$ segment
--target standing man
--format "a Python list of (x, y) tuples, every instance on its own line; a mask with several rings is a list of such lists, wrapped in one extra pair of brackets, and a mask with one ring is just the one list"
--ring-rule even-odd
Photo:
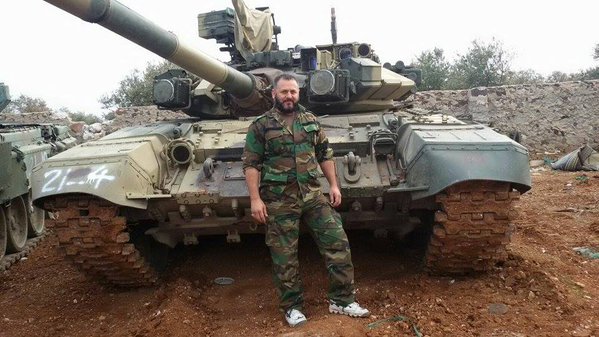
[[(275, 282), (279, 293), (281, 308), (289, 325), (293, 327), (305, 323), (307, 318), (303, 315), (303, 291), (299, 275), (298, 242), (300, 221), (304, 222), (312, 233), (320, 252), (324, 256), (329, 278), (329, 312), (356, 317), (368, 317), (370, 312), (355, 301), (354, 272), (348, 239), (342, 226), (341, 217), (333, 208), (341, 205), (341, 194), (336, 179), (333, 152), (324, 133), (314, 115), (299, 105), (299, 87), (294, 75), (283, 73), (274, 79), (273, 95), (274, 107), (256, 119), (249, 127), (243, 156), (243, 165), (251, 203), (252, 216), (256, 221), (266, 224), (266, 244), (270, 247)], [(319, 165), (330, 185), (329, 200), (324, 196), (318, 178)]]

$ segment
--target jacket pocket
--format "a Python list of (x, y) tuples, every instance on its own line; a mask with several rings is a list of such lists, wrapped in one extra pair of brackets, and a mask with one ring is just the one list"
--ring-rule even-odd
[(293, 155), (293, 137), (290, 135), (284, 133), (282, 129), (280, 130), (269, 130), (265, 135), (266, 145), (266, 149), (269, 154), (277, 156), (285, 157), (289, 157)]
[(316, 145), (317, 141), (318, 133), (320, 129), (319, 125), (315, 123), (311, 123), (303, 125), (302, 126), (302, 127), (306, 134), (306, 137), (313, 146)]
[(275, 173), (266, 172), (263, 177), (263, 181), (266, 182), (285, 183), (283, 184), (287, 183), (288, 178), (288, 174), (284, 173), (279, 174)]
[(260, 192), (261, 198), (265, 201), (273, 201), (280, 200), (284, 193), (287, 183), (288, 175), (284, 173), (273, 173), (267, 172), (263, 174), (260, 186)]

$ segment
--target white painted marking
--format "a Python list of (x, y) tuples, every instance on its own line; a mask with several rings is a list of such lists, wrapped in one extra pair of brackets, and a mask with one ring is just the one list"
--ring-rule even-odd
[(50, 176), (49, 180), (43, 185), (42, 189), (42, 193), (49, 192), (55, 190), (55, 187), (51, 187), (51, 184), (61, 175), (62, 171), (63, 170), (57, 169), (56, 170), (52, 170), (47, 172), (44, 174), (44, 178), (48, 179), (49, 175)]
[(78, 176), (74, 178), (70, 178), (69, 176), (72, 171), (72, 168), (65, 169), (55, 169), (44, 173), (45, 182), (42, 188), (42, 193), (46, 193), (54, 191), (61, 191), (65, 186), (67, 187), (75, 185), (89, 185), (95, 189), (99, 188), (105, 181), (113, 181), (117, 178), (113, 175), (109, 174), (109, 170), (104, 166), (92, 167), (91, 172), (83, 176)]
[(87, 179), (87, 183), (89, 183), (93, 185), (95, 181), (95, 183), (94, 188), (97, 189), (102, 181), (102, 180), (106, 180), (111, 181), (115, 180), (115, 177), (111, 175), (107, 175), (108, 171), (109, 170), (104, 167), (106, 166), (102, 166), (94, 171), (88, 175)]
[(70, 168), (69, 168), (66, 173), (63, 177), (59, 186), (57, 190), (58, 191), (62, 190), (63, 187), (69, 174), (71, 170)]

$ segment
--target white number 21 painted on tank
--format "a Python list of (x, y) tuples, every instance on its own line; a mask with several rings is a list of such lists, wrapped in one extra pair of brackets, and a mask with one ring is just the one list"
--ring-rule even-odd
[(111, 174), (104, 164), (103, 166), (96, 167), (90, 167), (74, 169), (70, 168), (66, 169), (56, 169), (45, 172), (44, 177), (44, 183), (41, 193), (57, 192), (61, 191), (65, 186), (67, 187), (75, 185), (88, 185), (96, 189), (105, 182), (113, 181), (117, 178)]

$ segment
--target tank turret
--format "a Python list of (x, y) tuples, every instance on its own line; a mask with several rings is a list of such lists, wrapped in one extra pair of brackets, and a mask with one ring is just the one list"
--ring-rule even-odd
[[(68, 0), (45, 0), (50, 3), (86, 21), (98, 24), (124, 37), (185, 69), (170, 71), (157, 77), (154, 86), (154, 101), (161, 109), (182, 110), (192, 116), (207, 118), (219, 118), (258, 115), (272, 106), (270, 90), (271, 80), (282, 71), (295, 73), (300, 83), (302, 104), (318, 114), (332, 114), (375, 111), (394, 108), (397, 101), (404, 100), (413, 93), (415, 82), (394, 68), (383, 67), (370, 45), (366, 43), (336, 43), (336, 28), (332, 31), (334, 43), (312, 47), (301, 47), (279, 50), (276, 36), (280, 30), (267, 8), (251, 10), (239, 1), (234, 1), (234, 6), (239, 13), (230, 8), (198, 15), (199, 37), (213, 39), (227, 46), (220, 49), (231, 53), (231, 63), (225, 64), (180, 41), (176, 35), (160, 27), (117, 1), (111, 0), (86, 1)], [(264, 23), (267, 28), (260, 36), (246, 36), (242, 27), (255, 25), (244, 11), (256, 11), (266, 13)], [(252, 46), (260, 39), (262, 48), (248, 49), (246, 45)], [(332, 26), (336, 17), (332, 10)], [(187, 73), (199, 76), (199, 81)], [(244, 35), (245, 40), (240, 40), (239, 35)]]
[[(383, 67), (370, 44), (354, 42), (348, 43), (337, 43), (336, 12), (331, 8), (331, 28), (332, 44), (318, 45), (314, 47), (298, 46), (284, 50), (279, 50), (277, 35), (282, 29), (274, 24), (274, 15), (265, 7), (253, 10), (252, 17), (261, 17), (262, 12), (272, 19), (269, 39), (273, 38), (270, 48), (248, 51), (244, 50), (246, 45), (263, 45), (264, 43), (254, 41), (263, 37), (255, 36), (256, 40), (240, 41), (239, 37), (247, 25), (250, 32), (268, 30), (263, 27), (256, 29), (254, 23), (238, 19), (248, 17), (245, 13), (249, 9), (233, 0), (235, 10), (229, 8), (198, 15), (199, 37), (207, 39), (214, 39), (225, 46), (220, 50), (229, 52), (231, 59), (230, 66), (236, 69), (263, 79), (268, 82), (282, 71), (294, 73), (299, 81), (301, 92), (300, 103), (319, 115), (368, 112), (395, 108), (399, 101), (403, 101), (413, 93), (420, 76), (419, 71), (415, 69)], [(208, 108), (217, 104), (215, 92), (207, 92), (208, 85), (199, 84), (198, 89), (192, 92), (192, 103), (200, 102), (204, 104), (192, 104), (189, 110), (190, 114), (208, 117), (216, 110), (219, 118), (223, 116), (222, 111), (234, 111), (233, 116), (241, 114), (226, 106), (220, 109)], [(213, 97), (211, 101), (207, 96)]]

